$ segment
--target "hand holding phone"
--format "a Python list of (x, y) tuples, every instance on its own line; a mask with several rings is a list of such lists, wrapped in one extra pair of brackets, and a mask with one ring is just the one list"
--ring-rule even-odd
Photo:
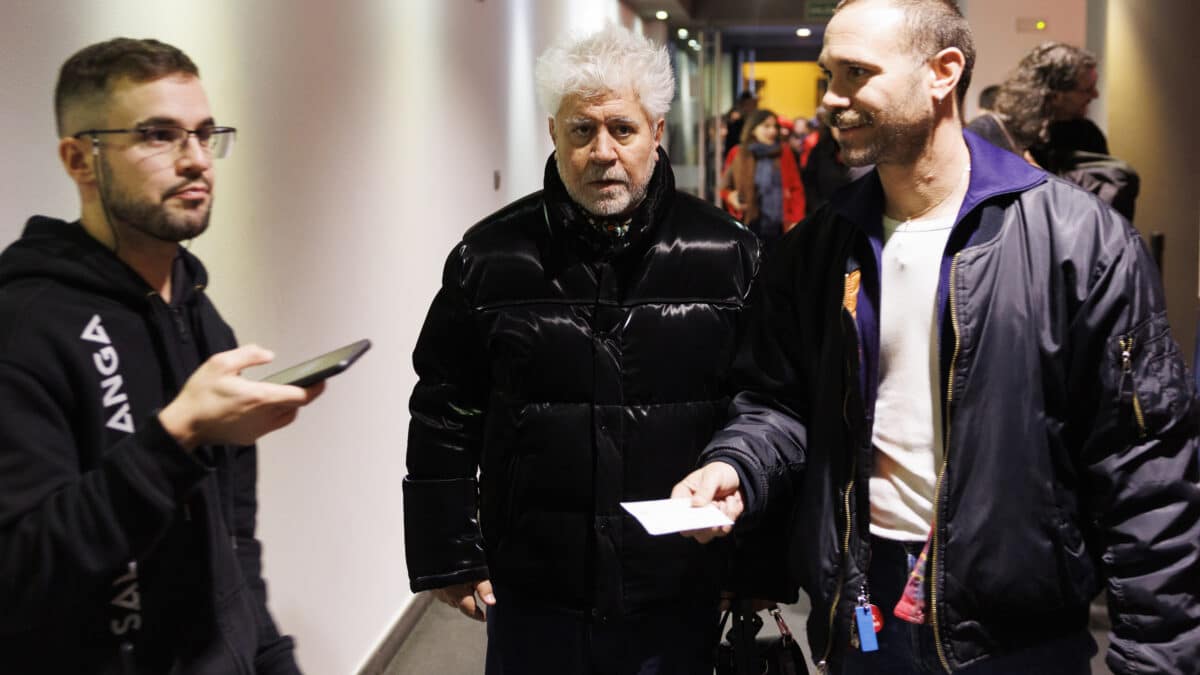
[(280, 384), (308, 387), (345, 370), (366, 352), (372, 346), (369, 339), (363, 339), (265, 377), (262, 381)]

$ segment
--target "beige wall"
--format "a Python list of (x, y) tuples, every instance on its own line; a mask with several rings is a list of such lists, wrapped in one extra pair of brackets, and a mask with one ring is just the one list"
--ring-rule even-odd
[[(1196, 118), (1200, 113), (1195, 73), (1200, 72), (1200, 54), (1192, 44), (1200, 27), (1200, 3), (1190, 0), (1066, 0), (1050, 4), (1039, 0), (959, 0), (975, 34), (978, 56), (967, 108), (968, 118), (975, 115), (978, 92), (986, 85), (999, 82), (1028, 50), (1047, 39), (1085, 46), (1100, 58), (1100, 99), (1090, 104), (1089, 115), (1107, 133), (1112, 153), (1134, 165), (1142, 179), (1135, 224), (1147, 239), (1156, 231), (1166, 234), (1164, 283), (1173, 332), (1191, 362), (1195, 336), (1200, 277), (1200, 243), (1197, 239), (1200, 221), (1200, 164), (1193, 159), (1200, 155)], [(1046, 32), (1021, 33), (1016, 30), (1017, 17), (1042, 17), (1049, 23)]]
[(1108, 134), (1111, 153), (1133, 164), (1142, 179), (1134, 223), (1147, 238), (1156, 231), (1165, 234), (1164, 280), (1172, 329), (1190, 361), (1195, 338), (1197, 313), (1200, 206), (1200, 83), (1200, 53), (1195, 44), (1200, 27), (1200, 4), (1192, 0), (1106, 0), (1106, 17), (1107, 37), (1101, 65), (1107, 90)]
[[(283, 629), (297, 636), (300, 665), (309, 673), (350, 674), (362, 664), (411, 598), (404, 561), (400, 483), (404, 474), (408, 397), (415, 381), (409, 357), (446, 255), (466, 227), (512, 199), (539, 188), (549, 146), (544, 115), (536, 108), (531, 73), (536, 55), (563, 31), (598, 27), (606, 20), (635, 22), (616, 0), (357, 1), (298, 3), (288, 0), (188, 2), (16, 0), (3, 5), (0, 129), (0, 245), (10, 242), (33, 212), (73, 219), (79, 213), (76, 193), (56, 161), (51, 105), (52, 87), (61, 61), (85, 44), (119, 35), (165, 39), (187, 51), (200, 67), (218, 121), (240, 127), (234, 155), (219, 164), (213, 227), (192, 247), (211, 269), (210, 293), (243, 340), (271, 346), (285, 364), (365, 336), (376, 344), (355, 368), (331, 381), (327, 393), (292, 426), (261, 442), (259, 523), (273, 610)], [(495, 170), (503, 174), (500, 190), (492, 189)]]
[[(1079, 45), (1086, 45), (1087, 0), (1057, 0), (1051, 3), (1044, 0), (959, 0), (965, 15), (971, 25), (976, 44), (977, 57), (967, 101), (966, 113), (968, 120), (976, 114), (978, 94), (985, 86), (1001, 83), (1022, 57), (1035, 46), (1045, 41), (1054, 40)], [(1018, 32), (1017, 18), (1041, 18), (1047, 21), (1046, 31)]]
[[(237, 149), (220, 167), (213, 229), (193, 246), (212, 271), (212, 294), (243, 340), (270, 345), (286, 363), (365, 335), (376, 345), (356, 368), (330, 382), (328, 394), (289, 428), (262, 441), (260, 525), (274, 610), (283, 628), (298, 637), (300, 661), (308, 673), (349, 673), (362, 663), (408, 601), (399, 484), (403, 477), (408, 396), (414, 382), (409, 356), (447, 251), (467, 226), (511, 199), (538, 188), (550, 144), (533, 95), (531, 71), (535, 55), (563, 30), (597, 26), (606, 19), (632, 21), (614, 0), (505, 0), (442, 2), (370, 0), (336, 3), (218, 0), (200, 6), (180, 0), (138, 1), (14, 0), (5, 4), (0, 65), (0, 157), (0, 244), (15, 239), (26, 216), (36, 212), (73, 219), (79, 210), (73, 189), (57, 164), (50, 101), (55, 72), (65, 57), (84, 44), (121, 34), (158, 37), (183, 47), (199, 63), (218, 119), (241, 128)], [(1112, 37), (1103, 61), (1115, 74), (1108, 79), (1113, 150), (1136, 164), (1145, 180), (1138, 221), (1149, 229), (1169, 224), (1167, 269), (1173, 321), (1181, 341), (1189, 339), (1194, 322), (1197, 242), (1196, 52), (1188, 42), (1197, 31), (1192, 0), (1110, 0)], [(971, 0), (967, 10), (980, 42), (979, 86), (999, 79), (1024, 51), (1046, 37), (1083, 42), (1083, 0), (1048, 4), (1039, 0)], [(1015, 35), (1014, 15), (1047, 15), (1054, 33), (1029, 38)], [(492, 190), (494, 170), (502, 171), (501, 189)]]

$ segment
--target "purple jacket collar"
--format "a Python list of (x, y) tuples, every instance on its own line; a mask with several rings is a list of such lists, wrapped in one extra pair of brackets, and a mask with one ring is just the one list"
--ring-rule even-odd
[[(1033, 166), (1017, 155), (997, 147), (972, 132), (964, 130), (963, 134), (970, 153), (971, 171), (968, 190), (956, 220), (960, 223), (964, 216), (988, 198), (1003, 194), (1022, 192), (1044, 181), (1048, 174)], [(883, 208), (883, 193), (878, 171), (873, 171), (835, 193), (831, 199), (834, 210), (840, 215), (868, 232), (880, 227)]]

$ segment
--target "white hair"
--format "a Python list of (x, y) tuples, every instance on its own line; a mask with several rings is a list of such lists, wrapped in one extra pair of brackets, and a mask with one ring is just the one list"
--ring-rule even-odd
[(535, 71), (536, 86), (539, 103), (550, 116), (555, 116), (565, 98), (575, 94), (586, 99), (611, 93), (621, 93), (631, 89), (652, 122), (665, 117), (674, 94), (675, 81), (666, 47), (656, 45), (647, 38), (610, 23), (603, 30), (583, 38), (569, 37), (561, 40), (544, 52), (537, 60)]

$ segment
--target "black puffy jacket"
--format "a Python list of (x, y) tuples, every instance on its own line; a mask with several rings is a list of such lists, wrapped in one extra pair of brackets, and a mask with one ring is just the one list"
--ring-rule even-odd
[[(939, 653), (947, 672), (1049, 639), (1087, 630), (1089, 601), (1106, 589), (1114, 625), (1107, 662), (1117, 675), (1140, 673), (1194, 674), (1200, 666), (1200, 498), (1196, 404), (1181, 355), (1168, 329), (1157, 273), (1136, 231), (1092, 195), (968, 134), (972, 170), (968, 193), (945, 252), (939, 309), (945, 459), (938, 484), (927, 598)], [(783, 596), (798, 584), (813, 598), (808, 633), (817, 660), (849, 648), (849, 617), (869, 563), (871, 430), (880, 337), (872, 309), (879, 306), (878, 260), (867, 233), (878, 231), (883, 199), (877, 173), (841, 191), (833, 203), (784, 237), (762, 275), (735, 368), (734, 418), (705, 451), (704, 461), (728, 460), (741, 474), (748, 507), (739, 528), (768, 520), (787, 522), (792, 533)], [(861, 269), (863, 282), (854, 318), (845, 307), (845, 277), (850, 269)]]
[(651, 537), (618, 506), (621, 501), (665, 498), (725, 418), (729, 399), (727, 378), (736, 345), (740, 315), (758, 268), (759, 248), (753, 235), (715, 207), (676, 190), (666, 154), (661, 152), (646, 198), (635, 214), (628, 234), (615, 246), (580, 215), (560, 180), (552, 157), (546, 167), (544, 191), (519, 200), (471, 228), (450, 256), (413, 356), (419, 380), (412, 397), (405, 499), (406, 552), (414, 592), (489, 576), (499, 589), (532, 602), (605, 616), (637, 613), (662, 603), (715, 595), (718, 553), (679, 536)]

